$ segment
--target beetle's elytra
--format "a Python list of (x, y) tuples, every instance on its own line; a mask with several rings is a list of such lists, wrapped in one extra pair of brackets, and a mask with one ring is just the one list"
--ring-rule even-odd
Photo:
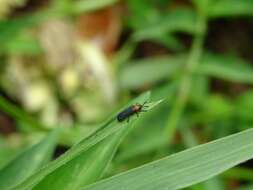
[(128, 122), (129, 120), (129, 119), (132, 115), (136, 114), (138, 116), (140, 112), (144, 112), (147, 111), (142, 109), (147, 107), (149, 106), (145, 106), (145, 103), (147, 102), (142, 103), (144, 104), (138, 104), (138, 103), (134, 105), (132, 105), (121, 112), (117, 115), (117, 119), (120, 123), (121, 122), (127, 119)]

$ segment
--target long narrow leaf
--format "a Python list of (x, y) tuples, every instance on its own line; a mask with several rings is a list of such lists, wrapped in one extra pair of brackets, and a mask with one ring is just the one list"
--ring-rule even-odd
[[(79, 155), (70, 161), (58, 168), (54, 171), (48, 175), (39, 183), (32, 189), (35, 190), (47, 189), (54, 190), (60, 189), (63, 190), (70, 190), (68, 189), (74, 190), (79, 189), (83, 186), (91, 183), (97, 181), (99, 177), (101, 177), (112, 158), (119, 145), (119, 144), (131, 128), (131, 127), (126, 126), (122, 128), (116, 134), (112, 134), (86, 151), (83, 152)], [(140, 102), (146, 102), (149, 98), (149, 93), (135, 99), (135, 101)]]
[(49, 161), (51, 157), (57, 141), (57, 131), (54, 131), (48, 136), (40, 142), (25, 151), (18, 156), (11, 162), (3, 168), (0, 171), (0, 189), (2, 190), (6, 190), (11, 188), (18, 184), (28, 177), (45, 164)]
[(112, 118), (111, 120), (110, 120), (97, 131), (95, 133), (88, 137), (83, 140), (71, 149), (68, 151), (62, 156), (50, 163), (44, 168), (39, 171), (19, 185), (13, 188), (13, 190), (26, 190), (31, 189), (35, 186), (48, 175), (71, 160), (75, 158), (83, 152), (87, 150), (105, 138), (119, 130), (127, 125), (126, 123), (119, 123)]
[(236, 165), (252, 158), (253, 158), (253, 143), (252, 139), (253, 133), (253, 129), (250, 129), (243, 132), (233, 135), (202, 145), (151, 163), (138, 168), (99, 182), (93, 185), (84, 188), (84, 190), (137, 190), (143, 189), (147, 190), (164, 189), (174, 190), (184, 188), (206, 180)]
[(219, 0), (217, 1), (213, 1), (213, 2), (209, 10), (209, 16), (213, 18), (225, 17), (238, 16), (253, 16), (253, 1), (251, 0)]
[(60, 189), (63, 190), (74, 190), (79, 189), (83, 186), (94, 182), (100, 178), (106, 168), (106, 167), (111, 160), (116, 150), (123, 135), (123, 131), (127, 131), (128, 127), (124, 127), (118, 132), (109, 136), (105, 139), (92, 147), (75, 158), (54, 171), (47, 176), (37, 185), (32, 189), (35, 190), (47, 189), (54, 190)]
[[(119, 76), (120, 78), (120, 84), (122, 88), (131, 89), (135, 89), (143, 86), (148, 84), (152, 84), (164, 80), (168, 79), (175, 75), (178, 72), (183, 71), (184, 64), (186, 57), (181, 55), (174, 57), (164, 56), (133, 61), (123, 68)], [(251, 65), (237, 57), (225, 56), (221, 56), (213, 54), (207, 54), (203, 56), (200, 66), (196, 70), (197, 74), (209, 76), (218, 78), (230, 81), (244, 83), (253, 84), (253, 68)]]
[(253, 84), (253, 67), (249, 64), (242, 60), (237, 57), (224, 56), (220, 56), (209, 54), (207, 54), (203, 59), (203, 64), (200, 64), (197, 70), (197, 73), (209, 76), (223, 79), (231, 81), (236, 82), (246, 83)]
[(99, 9), (115, 4), (118, 0), (80, 0), (75, 2), (74, 2), (72, 6), (73, 12), (76, 14), (78, 14), (86, 12), (93, 11)]
[[(44, 168), (40, 170), (40, 171), (29, 178), (23, 183), (12, 189), (15, 190), (29, 190), (33, 188), (50, 175), (54, 175), (54, 171), (55, 171), (60, 168), (64, 165), (68, 166), (68, 163), (74, 159), (78, 159), (78, 155), (79, 156), (86, 151), (92, 150), (90, 148), (92, 147), (106, 138), (115, 133), (119, 131), (123, 128), (126, 127), (130, 123), (124, 122), (118, 122), (115, 118), (115, 116), (111, 118), (95, 132), (95, 133), (88, 137), (83, 140), (63, 155), (56, 160), (47, 165), (48, 166)], [(155, 102), (157, 103), (151, 103), (150, 108), (150, 109), (154, 106), (160, 102)], [(141, 97), (149, 97), (149, 93), (142, 95)], [(135, 100), (134, 99), (132, 103), (137, 101), (138, 103), (138, 100), (143, 100), (139, 98)], [(133, 117), (132, 121), (135, 120)]]
[(184, 31), (182, 32), (187, 32), (191, 34), (197, 32), (195, 31), (196, 19), (196, 15), (192, 10), (188, 9), (179, 9), (171, 12), (157, 20), (157, 22), (153, 24), (138, 30), (134, 33), (133, 37), (136, 41), (141, 40), (153, 38), (170, 33)]
[(139, 88), (140, 87), (146, 84), (151, 84), (170, 77), (171, 76), (182, 67), (183, 58), (181, 57), (176, 57), (162, 56), (164, 57), (151, 58), (140, 60), (134, 61), (128, 64), (129, 65), (122, 69), (122, 71), (119, 76), (120, 78), (120, 84), (122, 88), (131, 89)]

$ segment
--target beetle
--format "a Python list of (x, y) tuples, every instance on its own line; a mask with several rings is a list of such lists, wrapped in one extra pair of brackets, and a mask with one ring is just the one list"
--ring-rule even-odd
[(144, 102), (143, 104), (135, 103), (137, 104), (132, 105), (125, 109), (117, 115), (117, 119), (120, 123), (121, 122), (127, 119), (128, 123), (129, 121), (129, 119), (132, 115), (137, 114), (135, 115), (139, 116), (139, 113), (142, 112), (146, 112), (147, 110), (142, 109), (145, 108), (149, 107), (144, 105), (148, 102)]

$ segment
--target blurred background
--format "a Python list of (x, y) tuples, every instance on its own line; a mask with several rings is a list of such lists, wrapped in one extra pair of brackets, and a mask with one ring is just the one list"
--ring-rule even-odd
[[(253, 126), (253, 53), (253, 0), (133, 0), (23, 0), (0, 0), (0, 7), (0, 169), (25, 148), (37, 142), (50, 131), (60, 126), (64, 129), (55, 152), (55, 158), (63, 153), (80, 140), (90, 134), (99, 127), (102, 122), (115, 113), (127, 102), (143, 92), (152, 90), (151, 100), (165, 99), (163, 103), (143, 116), (134, 124), (135, 128), (122, 144), (106, 176), (112, 175), (193, 146), (226, 136)], [(213, 179), (190, 188), (194, 190), (223, 189), (253, 189), (253, 160), (232, 169)], [(169, 134), (165, 138), (161, 138), (163, 133)]]

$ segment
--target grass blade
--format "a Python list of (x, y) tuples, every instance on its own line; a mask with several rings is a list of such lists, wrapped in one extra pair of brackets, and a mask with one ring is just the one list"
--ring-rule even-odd
[[(178, 57), (162, 56), (164, 57), (154, 58), (150, 58), (134, 61), (133, 61), (123, 68), (119, 76), (120, 78), (120, 84), (122, 88), (127, 89), (137, 89), (142, 86), (148, 84), (152, 84), (156, 82), (160, 82), (161, 80), (169, 78), (175, 74), (175, 73), (181, 69), (184, 57)], [(153, 71), (155, 70), (156, 72)]]
[(84, 190), (109, 190), (127, 189), (136, 190), (143, 189), (147, 190), (160, 189), (165, 189), (174, 190), (184, 188), (189, 186), (206, 180), (236, 165), (252, 158), (253, 158), (253, 143), (252, 139), (253, 133), (253, 129), (250, 129), (243, 132), (233, 135), (202, 145), (196, 147), (151, 163), (138, 168), (99, 182), (93, 185), (84, 188)]
[(68, 151), (62, 156), (50, 163), (44, 168), (42, 169), (37, 173), (36, 173), (25, 181), (19, 185), (13, 188), (13, 190), (26, 190), (31, 189), (47, 176), (58, 168), (62, 166), (78, 156), (83, 152), (87, 150), (110, 135), (116, 132), (127, 125), (126, 123), (119, 123), (112, 119), (111, 119), (97, 131), (95, 133), (88, 137), (83, 140), (71, 149)]
[(72, 1), (73, 7), (73, 12), (76, 14), (85, 13), (83, 12), (88, 12), (96, 10), (110, 6), (118, 2), (118, 0), (80, 0), (73, 3)]
[(209, 12), (209, 16), (212, 18), (226, 17), (239, 16), (252, 16), (253, 14), (253, 1), (251, 0), (220, 0), (218, 1), (214, 1), (214, 2), (211, 7)]
[(253, 82), (253, 70), (252, 66), (248, 63), (237, 57), (229, 56), (220, 56), (213, 54), (206, 54), (203, 59), (203, 64), (201, 64), (197, 70), (197, 73), (211, 77), (214, 77), (226, 80), (235, 82), (252, 84)]
[(57, 141), (57, 133), (58, 132), (54, 131), (40, 142), (37, 144), (31, 147), (24, 152), (19, 155), (15, 159), (0, 170), (0, 189), (2, 190), (6, 190), (20, 183), (25, 179), (31, 175), (37, 170), (44, 165), (50, 160)]
[[(111, 135), (121, 130), (126, 127), (130, 123), (124, 122), (118, 122), (115, 118), (114, 116), (111, 118), (100, 128), (95, 133), (88, 137), (83, 140), (72, 148), (62, 156), (57, 159), (49, 164), (44, 168), (40, 170), (40, 171), (29, 178), (23, 183), (12, 189), (15, 190), (30, 190), (51, 174), (54, 175), (53, 172), (60, 168), (64, 165), (68, 166), (68, 162), (69, 163), (75, 159), (78, 159), (78, 155), (79, 156), (86, 151), (92, 150), (90, 148), (97, 144)], [(138, 102), (138, 103), (142, 103), (148, 99), (150, 95), (150, 93), (146, 93), (144, 94), (138, 98), (132, 101), (131, 104)], [(154, 103), (149, 103), (150, 107), (148, 108), (150, 109), (154, 106), (160, 102), (156, 102)], [(135, 118), (134, 117), (131, 121), (135, 120)]]
[[(45, 177), (41, 182), (37, 184), (33, 190), (48, 189), (55, 190), (59, 189), (64, 190), (72, 189), (71, 190), (81, 189), (79, 188), (83, 186), (91, 183), (97, 181), (101, 177), (105, 170), (107, 166), (110, 162), (114, 154), (123, 138), (124, 138), (131, 128), (132, 127), (125, 126), (119, 130), (116, 134), (112, 134), (107, 137), (87, 150), (83, 152), (67, 163), (58, 168), (54, 171)], [(135, 100), (137, 102), (146, 102), (149, 98), (149, 93), (142, 96)], [(154, 106), (160, 102), (155, 102), (151, 106), (149, 102), (150, 108)]]
[(47, 189), (54, 190), (60, 189), (63, 190), (70, 190), (68, 189), (74, 190), (79, 189), (83, 186), (94, 182), (100, 178), (107, 166), (110, 162), (117, 148), (127, 129), (129, 129), (128, 127), (124, 127), (118, 132), (109, 136), (100, 142), (81, 154), (64, 165), (58, 168), (47, 176), (37, 185), (32, 189), (35, 190)]
[[(170, 79), (183, 69), (184, 65), (185, 55), (181, 55), (179, 56), (163, 56), (152, 58), (148, 58), (139, 60), (135, 60), (127, 64), (122, 70), (119, 76), (121, 88), (128, 89), (137, 89), (144, 86), (148, 84), (153, 84), (161, 81)], [(196, 74), (203, 75), (209, 77), (213, 77), (235, 82), (253, 84), (253, 70), (252, 66), (245, 61), (237, 57), (233, 56), (222, 56), (215, 54), (205, 54), (201, 60), (201, 63), (196, 70)], [(156, 73), (153, 72), (155, 69)]]

